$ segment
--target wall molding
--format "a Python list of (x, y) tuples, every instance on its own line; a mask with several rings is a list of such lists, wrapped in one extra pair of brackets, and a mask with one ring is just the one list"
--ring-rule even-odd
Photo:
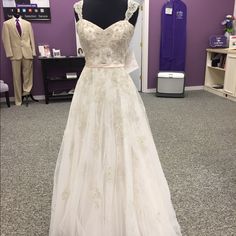
[[(38, 95), (33, 97), (37, 100), (45, 100), (45, 96), (43, 95)], [(5, 97), (6, 96), (1, 96), (0, 99), (1, 104), (2, 103), (6, 102)], [(13, 97), (8, 98), (10, 99), (10, 102), (14, 102), (15, 100), (15, 98)], [(32, 99), (29, 99), (29, 103), (31, 100)]]
[[(204, 86), (187, 86), (186, 88), (185, 86), (185, 91), (192, 91), (203, 90), (204, 88)], [(145, 93), (155, 93), (156, 92), (156, 88), (151, 88), (153, 89), (147, 89), (144, 91), (142, 92)]]
[(204, 90), (204, 86), (187, 86), (186, 88), (185, 86), (185, 91), (191, 91)]
[[(188, 86), (190, 87), (185, 87), (185, 91), (193, 91), (204, 90), (204, 86)], [(38, 95), (33, 97), (36, 99), (41, 101), (44, 100), (45, 100), (45, 96), (43, 95)], [(145, 92), (143, 90), (143, 93), (154, 93), (156, 92), (156, 89), (154, 88), (152, 89), (146, 89)], [(0, 97), (0, 102), (3, 103), (5, 102), (5, 97), (3, 96), (4, 97)], [(10, 97), (10, 101), (13, 102), (15, 101), (14, 97)]]
[(142, 37), (142, 72), (141, 87), (141, 91), (144, 92), (148, 89), (148, 58), (149, 40), (149, 0), (145, 0), (143, 4), (143, 18)]
[(236, 16), (236, 0), (235, 0), (234, 11), (234, 16)]

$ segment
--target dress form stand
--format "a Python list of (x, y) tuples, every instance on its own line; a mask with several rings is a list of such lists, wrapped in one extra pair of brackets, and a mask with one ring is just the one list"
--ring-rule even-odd
[[(29, 98), (33, 99), (32, 100), (32, 101), (37, 102), (39, 102), (39, 100), (35, 99), (32, 94), (33, 93), (28, 93), (30, 94), (24, 95), (22, 97), (22, 102), (23, 102), (25, 97), (26, 101), (26, 106), (28, 107), (29, 102)], [(13, 16), (18, 19), (20, 16), (18, 13), (14, 13)]]
[[(26, 69), (31, 69), (26, 66), (32, 66), (28, 63), (31, 59), (33, 62), (33, 56), (36, 56), (35, 50), (34, 41), (33, 33), (31, 25), (29, 27), (29, 23), (23, 19), (22, 19), (21, 15), (17, 12), (16, 8), (13, 13), (13, 18), (9, 20), (13, 20), (14, 25), (15, 24), (20, 37), (19, 41), (15, 34), (14, 35), (15, 31), (11, 31), (12, 28), (8, 26), (8, 21), (7, 21), (5, 28), (4, 34), (5, 36), (4, 40), (5, 44), (5, 50), (8, 57), (13, 57), (12, 62), (12, 67), (15, 73), (13, 71), (13, 78), (14, 88), (17, 92), (17, 98), (14, 90), (15, 95), (15, 99), (17, 99), (17, 105), (21, 105), (25, 97), (26, 99), (26, 107), (28, 105), (30, 97), (33, 101), (39, 102), (35, 99), (31, 93), (32, 86), (31, 82), (26, 82), (26, 88), (23, 88), (22, 92), (22, 78), (25, 84), (25, 79), (30, 80), (34, 80), (31, 77), (30, 72), (24, 73), (23, 71)], [(26, 38), (24, 37), (29, 37), (30, 43), (31, 48), (32, 46), (32, 56), (28, 49), (22, 48), (22, 42), (25, 43)], [(12, 45), (12, 42), (15, 46), (17, 42), (13, 40), (18, 40), (17, 43), (18, 51), (14, 51), (12, 47), (9, 49), (8, 45)], [(30, 31), (32, 35), (22, 35), (22, 30), (27, 33)], [(20, 56), (19, 52), (23, 50), (25, 51)], [(22, 63), (22, 65), (14, 63), (17, 61), (21, 61), (18, 63)], [(9, 43), (9, 38), (13, 39)], [(15, 79), (14, 74), (18, 74)], [(8, 37), (11, 33), (12, 37)], [(20, 70), (19, 72), (19, 68), (21, 68)], [(27, 77), (30, 76), (30, 78)], [(18, 21), (18, 26), (17, 24)]]
[[(28, 93), (30, 94), (24, 95), (22, 97), (22, 102), (23, 102), (25, 97), (26, 101), (26, 106), (28, 107), (29, 102), (29, 98), (33, 99), (32, 100), (32, 101), (37, 102), (39, 102), (39, 100), (35, 99), (32, 94), (33, 93)], [(21, 15), (15, 12), (13, 15), (14, 17), (18, 19), (20, 16)]]
[(22, 101), (23, 103), (25, 97), (26, 99), (26, 106), (28, 107), (29, 102), (29, 98), (31, 98), (31, 100), (35, 102), (39, 102), (39, 100), (35, 99), (31, 93), (23, 96), (22, 97)]
[[(124, 19), (124, 16), (127, 9), (128, 3), (129, 0), (112, 0), (114, 1), (108, 0), (83, 0), (83, 18), (95, 24), (104, 29), (117, 22)], [(136, 10), (136, 11), (129, 20), (129, 22), (135, 26), (138, 16), (139, 9)], [(75, 16), (77, 22), (79, 19), (77, 14), (75, 11)]]

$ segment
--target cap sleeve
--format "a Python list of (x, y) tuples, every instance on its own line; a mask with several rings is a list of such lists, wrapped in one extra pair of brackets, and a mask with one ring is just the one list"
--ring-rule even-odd
[(139, 3), (133, 0), (128, 0), (128, 6), (127, 10), (125, 14), (125, 20), (129, 20), (133, 15), (139, 7)]
[(82, 9), (83, 5), (83, 1), (82, 0), (74, 4), (74, 9), (77, 14), (79, 18), (79, 19), (83, 19)]

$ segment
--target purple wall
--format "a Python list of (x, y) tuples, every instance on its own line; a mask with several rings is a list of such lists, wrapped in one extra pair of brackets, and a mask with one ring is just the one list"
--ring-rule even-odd
[[(198, 86), (204, 84), (205, 68), (205, 61), (206, 55), (205, 50), (208, 46), (208, 39), (211, 34), (223, 34), (223, 28), (220, 23), (221, 23), (227, 14), (233, 14), (234, 4), (234, 0), (229, 0), (225, 1), (219, 0), (183, 0), (187, 6), (188, 11), (187, 22), (187, 43), (186, 66), (186, 86)], [(160, 16), (161, 8), (166, 1), (167, 0), (150, 0), (150, 14), (149, 37), (149, 69), (148, 73), (149, 77), (148, 82), (148, 88), (154, 88), (156, 85), (156, 76), (158, 72), (159, 64), (160, 26)]]
[[(188, 9), (188, 30), (187, 61), (186, 69), (187, 77), (187, 86), (203, 85), (204, 78), (205, 56), (205, 50), (207, 46), (209, 35), (222, 33), (222, 28), (220, 24), (226, 14), (232, 14), (233, 12), (234, 0), (220, 1), (222, 0), (198, 0), (189, 0), (184, 2), (186, 2)], [(63, 55), (75, 55), (76, 48), (75, 44), (75, 32), (73, 14), (73, 5), (76, 0), (58, 1), (50, 0), (52, 18), (51, 22), (32, 22), (35, 36), (36, 45), (43, 43), (48, 43), (51, 48), (60, 48)], [(156, 75), (158, 71), (159, 60), (160, 26), (160, 16), (161, 6), (164, 4), (165, 0), (150, 0), (150, 23), (149, 56), (149, 73), (148, 88), (154, 88), (156, 83)], [(13, 94), (12, 75), (10, 61), (6, 59), (4, 49), (1, 41), (0, 60), (1, 64), (0, 71), (0, 78), (9, 84), (11, 97)], [(43, 85), (41, 75), (41, 69), (39, 61), (35, 58), (34, 63), (34, 80), (33, 95), (43, 95)], [(0, 15), (1, 27), (3, 21), (2, 8), (0, 11), (1, 17)]]

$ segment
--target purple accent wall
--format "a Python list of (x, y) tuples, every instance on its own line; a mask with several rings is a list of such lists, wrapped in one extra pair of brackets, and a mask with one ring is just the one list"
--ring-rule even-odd
[[(220, 34), (223, 32), (220, 23), (224, 18), (226, 14), (232, 14), (234, 7), (234, 0), (220, 1), (222, 0), (198, 0), (184, 0), (188, 8), (188, 20), (187, 29), (188, 33), (187, 50), (187, 62), (186, 66), (187, 80), (187, 86), (192, 86), (203, 85), (204, 78), (205, 58), (205, 50), (208, 44), (208, 37), (212, 34)], [(51, 48), (60, 48), (63, 55), (75, 55), (76, 53), (75, 31), (73, 13), (73, 5), (76, 0), (58, 1), (50, 0), (52, 21), (48, 22), (44, 22), (40, 21), (36, 22), (31, 22), (34, 30), (36, 46), (41, 43), (48, 43)], [(149, 69), (148, 88), (154, 88), (156, 84), (156, 75), (158, 71), (159, 63), (160, 26), (160, 14), (161, 8), (166, 0), (150, 0), (150, 16), (149, 61)], [(12, 74), (10, 61), (5, 57), (5, 53), (3, 49), (2, 40), (0, 46), (0, 78), (9, 84), (10, 88), (10, 95), (13, 96)], [(41, 69), (39, 61), (35, 57), (34, 64), (34, 78), (33, 95), (43, 95), (43, 84), (41, 74)], [(1, 0), (0, 19), (2, 28), (3, 17), (2, 2)]]
[[(219, 0), (183, 0), (187, 6), (187, 42), (186, 65), (186, 86), (200, 86), (204, 84), (206, 51), (205, 50), (208, 46), (208, 39), (211, 34), (223, 34), (223, 28), (221, 23), (227, 14), (233, 14), (234, 4), (234, 0), (229, 0), (225, 1)], [(166, 1), (167, 0), (150, 0), (149, 45), (149, 55), (148, 88), (155, 88), (156, 84), (156, 76), (159, 70), (160, 34), (161, 29), (160, 22), (160, 17), (161, 8)]]

